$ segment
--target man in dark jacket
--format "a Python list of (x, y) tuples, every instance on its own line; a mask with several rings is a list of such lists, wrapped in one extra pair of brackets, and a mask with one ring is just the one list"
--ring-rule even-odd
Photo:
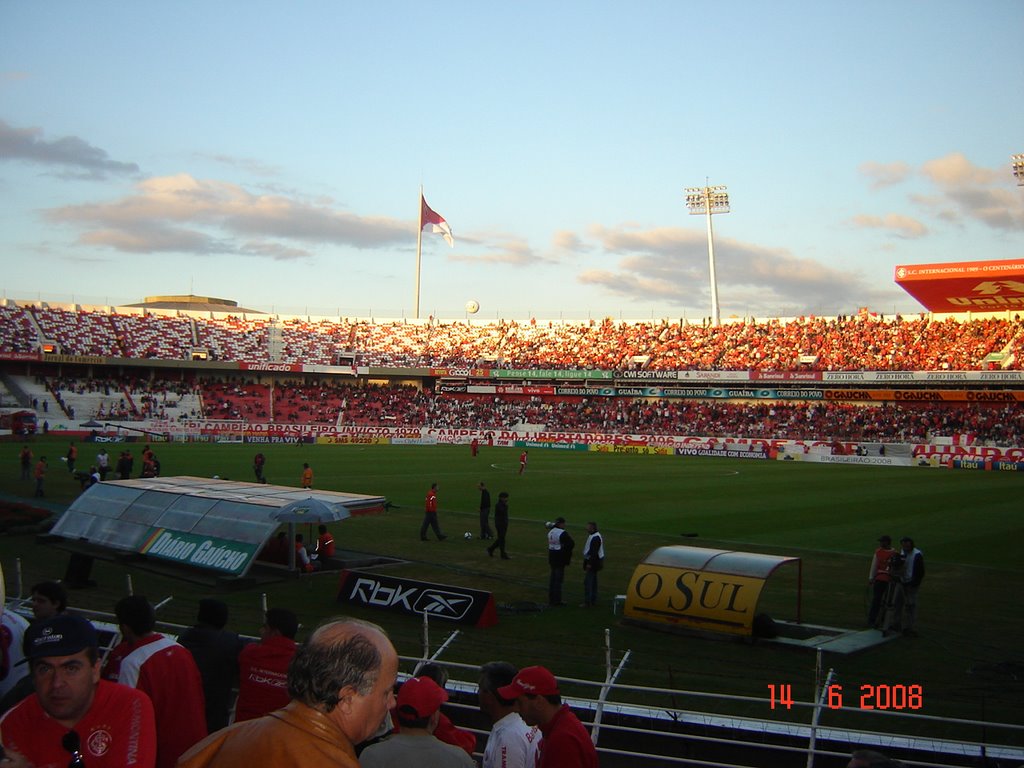
[(565, 528), (565, 517), (558, 517), (550, 526), (547, 534), (548, 550), (548, 560), (550, 568), (549, 591), (549, 606), (561, 606), (565, 605), (562, 598), (562, 587), (564, 580), (565, 568), (570, 564), (575, 542)]
[(199, 669), (202, 679), (205, 698), (207, 728), (210, 733), (227, 726), (232, 699), (232, 692), (237, 683), (238, 657), (243, 643), (236, 633), (225, 630), (228, 618), (228, 606), (222, 601), (212, 598), (204, 598), (199, 601), (196, 625), (188, 629), (178, 637), (178, 642), (190, 651)]

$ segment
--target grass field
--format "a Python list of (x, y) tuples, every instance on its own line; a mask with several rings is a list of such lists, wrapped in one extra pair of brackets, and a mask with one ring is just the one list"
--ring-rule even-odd
[[(763, 644), (679, 636), (623, 624), (612, 612), (611, 596), (625, 591), (634, 567), (655, 547), (680, 544), (798, 556), (803, 560), (803, 621), (859, 629), (864, 623), (868, 565), (879, 534), (912, 535), (926, 556), (927, 576), (921, 591), (919, 637), (906, 637), (852, 656), (827, 655), (825, 662), (847, 690), (881, 683), (923, 686), (925, 714), (1014, 723), (1024, 722), (1024, 617), (1021, 612), (1024, 577), (1019, 551), (1024, 540), (1024, 474), (905, 469), (531, 450), (528, 472), (518, 477), (517, 449), (485, 449), (474, 459), (466, 446), (267, 446), (155, 445), (165, 475), (197, 475), (252, 480), (251, 457), (259, 449), (267, 456), (266, 476), (271, 483), (297, 486), (302, 462), (309, 462), (316, 472), (315, 487), (385, 495), (395, 506), (384, 515), (347, 520), (333, 528), (341, 548), (390, 555), (409, 562), (381, 570), (430, 581), (490, 590), (498, 603), (546, 602), (547, 572), (544, 522), (562, 514), (579, 546), (585, 538), (584, 522), (596, 519), (605, 535), (607, 558), (601, 577), (602, 606), (582, 609), (582, 572), (578, 557), (566, 576), (567, 607), (523, 614), (502, 613), (496, 628), (463, 629), (444, 658), (473, 664), (500, 657), (521, 665), (543, 662), (560, 675), (590, 679), (603, 678), (605, 630), (610, 629), (614, 659), (631, 650), (621, 682), (766, 697), (769, 684), (791, 684), (797, 699), (810, 700), (814, 682), (815, 654)], [(260, 623), (259, 591), (266, 591), (270, 604), (294, 607), (307, 627), (338, 611), (333, 577), (325, 575), (222, 595), (232, 607), (232, 628), (252, 634)], [(477, 533), (478, 484), (482, 479), (493, 493), (510, 492), (509, 561), (489, 558), (481, 541), (462, 539), (462, 531)], [(0, 539), (0, 554), (11, 589), (14, 558), (21, 557), (25, 583), (63, 576), (67, 557), (23, 534)], [(136, 591), (156, 600), (175, 595), (160, 616), (171, 622), (190, 624), (202, 587), (139, 571), (132, 573)], [(98, 587), (73, 593), (74, 604), (108, 611), (125, 588), (125, 570), (117, 564), (97, 563)], [(68, 441), (39, 439), (32, 448), (49, 456), (48, 500), (70, 502), (79, 491), (59, 460)], [(783, 568), (770, 581), (759, 608), (782, 620), (794, 617), (796, 570)], [(384, 611), (362, 615), (386, 626), (401, 654), (416, 656), (421, 650), (421, 623)], [(424, 494), (432, 481), (439, 483), (440, 517), (448, 541), (423, 543), (417, 538)], [(30, 498), (33, 486), (17, 481), (18, 442), (0, 443), (1, 494)], [(90, 463), (96, 447), (81, 445), (79, 465)]]

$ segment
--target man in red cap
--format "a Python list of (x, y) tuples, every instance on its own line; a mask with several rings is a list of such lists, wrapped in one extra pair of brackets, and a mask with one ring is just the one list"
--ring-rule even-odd
[(414, 677), (405, 681), (398, 690), (395, 712), (399, 732), (365, 748), (359, 756), (361, 768), (385, 768), (399, 764), (405, 768), (423, 768), (441, 766), (456, 768), (475, 768), (475, 762), (465, 751), (456, 746), (442, 742), (433, 735), (440, 716), (440, 707), (448, 698), (447, 692), (428, 677)]
[(505, 699), (516, 700), (520, 715), (528, 725), (538, 725), (543, 737), (540, 746), (540, 757), (538, 768), (596, 768), (599, 764), (598, 755), (590, 736), (580, 721), (567, 705), (562, 703), (557, 681), (549, 670), (541, 666), (531, 666), (520, 670), (511, 683), (498, 689), (498, 694)]

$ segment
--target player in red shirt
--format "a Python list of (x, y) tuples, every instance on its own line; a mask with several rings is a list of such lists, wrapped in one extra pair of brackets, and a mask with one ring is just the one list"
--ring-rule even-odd
[(290, 609), (272, 608), (266, 612), (265, 622), (260, 631), (261, 640), (244, 647), (239, 656), (239, 691), (236, 704), (235, 723), (260, 717), (287, 705), (290, 699), (287, 686), (287, 670), (297, 648), (294, 638), (298, 629), (298, 619)]
[(441, 531), (438, 521), (438, 509), (437, 484), (436, 482), (431, 484), (431, 486), (425, 498), (425, 513), (423, 522), (421, 526), (420, 537), (421, 541), (427, 541), (427, 531), (430, 527), (434, 532), (438, 540), (443, 540), (447, 538)]
[(138, 689), (146, 693), (152, 701), (157, 723), (157, 768), (172, 768), (182, 753), (207, 735), (205, 716), (205, 700), (200, 673), (190, 652), (178, 643), (154, 631), (156, 611), (143, 596), (130, 596), (121, 599), (114, 608), (124, 640), (112, 650), (102, 670), (103, 678)]
[(26, 647), (36, 692), (22, 701), (0, 718), (0, 738), (10, 758), (22, 758), (38, 768), (62, 768), (70, 763), (74, 747), (89, 768), (154, 768), (156, 756), (156, 734), (153, 707), (147, 695), (140, 691), (100, 679), (97, 634), (92, 624), (82, 617), (71, 614), (61, 614), (32, 625), (26, 632)]
[(525, 471), (527, 465), (528, 455), (528, 451), (524, 450), (520, 455), (519, 460), (520, 465), (519, 470), (519, 474), (522, 475)]

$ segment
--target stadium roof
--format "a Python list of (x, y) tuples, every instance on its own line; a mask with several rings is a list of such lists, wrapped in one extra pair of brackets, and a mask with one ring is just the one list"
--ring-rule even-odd
[(986, 312), (1024, 309), (1024, 259), (1013, 260), (904, 265), (895, 268), (895, 282), (930, 311), (940, 313)]
[(164, 309), (194, 311), (257, 314), (267, 314), (261, 311), (240, 307), (236, 301), (214, 297), (187, 295), (162, 295), (160, 296), (147, 296), (142, 303), (130, 304), (124, 306), (152, 309)]

